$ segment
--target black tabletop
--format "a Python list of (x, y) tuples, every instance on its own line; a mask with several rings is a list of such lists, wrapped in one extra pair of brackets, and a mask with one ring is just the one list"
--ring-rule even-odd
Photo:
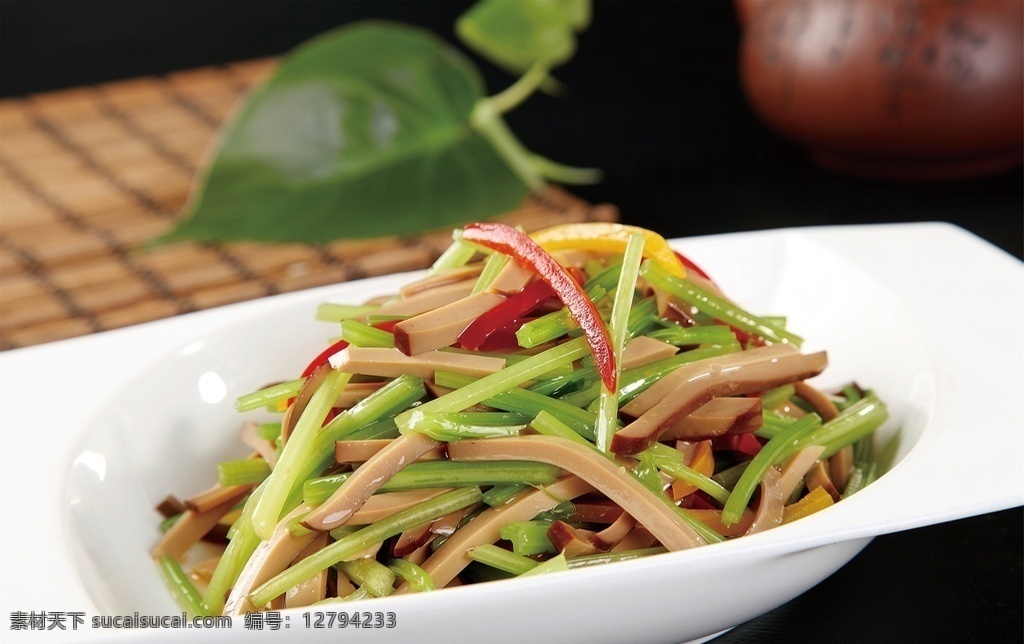
[[(601, 184), (573, 190), (591, 201), (609, 201), (620, 207), (623, 221), (654, 228), (671, 237), (791, 226), (939, 220), (961, 225), (1021, 259), (1024, 176), (1020, 169), (982, 178), (928, 183), (892, 183), (831, 174), (812, 164), (801, 149), (770, 132), (749, 109), (737, 79), (737, 53), (740, 34), (732, 3), (708, 0), (696, 2), (597, 2), (592, 27), (582, 36), (577, 56), (556, 74), (569, 90), (561, 99), (538, 95), (508, 117), (511, 126), (529, 148), (559, 161), (602, 168), (607, 176)], [(4, 97), (277, 54), (322, 31), (355, 20), (372, 17), (401, 20), (428, 27), (454, 42), (452, 22), (470, 3), (431, 1), (395, 2), (30, 2), (6, 0), (0, 7), (0, 92)], [(859, 556), (826, 581), (787, 604), (720, 637), (718, 642), (918, 642), (1023, 641), (1024, 574), (1022, 570), (1022, 510), (1016, 509), (876, 538)], [(492, 93), (510, 84), (509, 76), (481, 62)]]

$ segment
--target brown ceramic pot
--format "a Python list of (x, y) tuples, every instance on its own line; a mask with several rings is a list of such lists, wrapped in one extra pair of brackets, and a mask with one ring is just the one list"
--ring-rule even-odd
[(1024, 0), (736, 0), (743, 31), (739, 68), (747, 97), (760, 117), (777, 131), (807, 146), (818, 163), (842, 172), (898, 179), (941, 179), (999, 172), (1022, 164), (1024, 152)]

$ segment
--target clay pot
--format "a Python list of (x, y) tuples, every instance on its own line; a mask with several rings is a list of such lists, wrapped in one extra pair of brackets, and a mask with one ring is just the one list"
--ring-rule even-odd
[(842, 172), (895, 179), (943, 179), (999, 172), (1019, 166), (1024, 158), (1024, 6), (1023, 0), (901, 0), (736, 0), (743, 34), (740, 57), (741, 76), (746, 95), (757, 113), (773, 129), (807, 146), (817, 163)]

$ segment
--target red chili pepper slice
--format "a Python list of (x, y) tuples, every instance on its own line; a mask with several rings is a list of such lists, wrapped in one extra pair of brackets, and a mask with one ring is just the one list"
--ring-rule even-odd
[(593, 355), (604, 385), (611, 391), (616, 391), (617, 379), (614, 351), (611, 345), (608, 329), (593, 303), (581, 288), (558, 262), (527, 235), (505, 224), (493, 222), (486, 222), (467, 225), (463, 232), (463, 239), (509, 255), (519, 264), (532, 270), (551, 286), (554, 292), (567, 308), (582, 330)]
[[(301, 375), (302, 378), (307, 378), (319, 367), (327, 362), (332, 355), (348, 347), (349, 343), (343, 340), (339, 340), (317, 355), (307, 366), (303, 371)], [(399, 320), (391, 320), (374, 324), (372, 327), (389, 332), (393, 332), (395, 326)]]
[(302, 378), (308, 378), (317, 368), (326, 363), (331, 356), (349, 346), (348, 341), (340, 340), (330, 346), (315, 357), (303, 371), (301, 375)]
[(492, 334), (508, 325), (518, 318), (526, 315), (536, 309), (546, 300), (556, 295), (549, 283), (539, 280), (531, 283), (514, 295), (506, 299), (479, 316), (463, 330), (458, 339), (460, 344), (466, 349), (475, 350), (479, 349)]
[(516, 318), (511, 323), (489, 335), (484, 343), (478, 347), (478, 351), (499, 352), (515, 351), (521, 349), (516, 333), (522, 325), (536, 318), (530, 317)]
[(738, 452), (753, 457), (761, 450), (762, 445), (753, 434), (745, 433), (747, 434), (736, 434), (720, 437), (714, 440), (714, 448), (718, 449)]
[(711, 277), (696, 264), (691, 260), (679, 252), (677, 251), (673, 251), (676, 256), (684, 266), (686, 269), (691, 270), (706, 279), (714, 283)]

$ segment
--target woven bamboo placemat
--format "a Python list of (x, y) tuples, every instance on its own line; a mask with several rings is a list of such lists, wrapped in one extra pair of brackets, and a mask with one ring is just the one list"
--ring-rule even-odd
[[(322, 245), (234, 243), (219, 245), (184, 243), (139, 252), (136, 245), (170, 228), (185, 200), (198, 165), (221, 123), (238, 99), (273, 66), (274, 60), (266, 59), (0, 101), (0, 350), (76, 336), (267, 295), (427, 266), (451, 243), (449, 231), (414, 237), (337, 242)], [(608, 204), (593, 206), (561, 190), (551, 189), (543, 198), (531, 198), (519, 209), (500, 218), (532, 230), (562, 222), (618, 219), (616, 209)]]

